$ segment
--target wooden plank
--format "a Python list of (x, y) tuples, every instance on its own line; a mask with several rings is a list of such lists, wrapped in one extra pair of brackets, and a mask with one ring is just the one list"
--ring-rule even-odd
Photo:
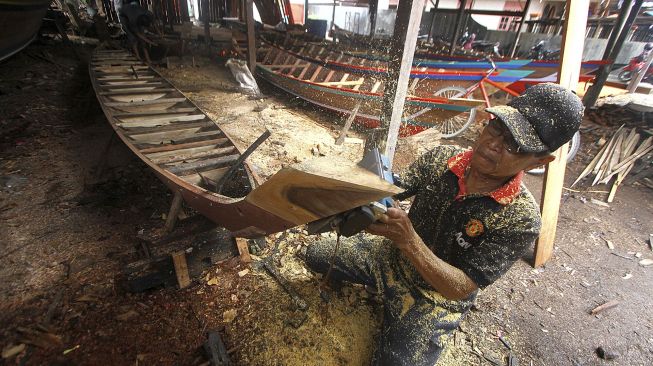
[(239, 154), (233, 154), (231, 155), (223, 156), (215, 158), (208, 159), (192, 162), (180, 164), (173, 166), (169, 167), (165, 167), (170, 173), (181, 176), (195, 173), (200, 172), (204, 170), (214, 169), (228, 165), (239, 158)]
[(330, 86), (338, 86), (357, 85), (362, 85), (364, 81), (364, 79), (357, 79), (359, 80), (348, 81), (328, 82), (318, 82), (317, 84), (321, 85)]
[(166, 110), (158, 111), (131, 112), (117, 113), (112, 114), (114, 118), (134, 117), (141, 116), (150, 116), (165, 115), (183, 113), (201, 112), (197, 108), (193, 107), (185, 107), (183, 108), (170, 108)]
[(225, 138), (219, 138), (217, 139), (211, 139), (180, 144), (178, 143), (166, 144), (161, 146), (139, 149), (139, 152), (143, 154), (148, 154), (161, 152), (174, 151), (187, 148), (203, 146), (212, 145), (221, 145), (229, 141)]
[(186, 98), (160, 98), (160, 99), (140, 101), (130, 102), (110, 102), (104, 103), (105, 106), (112, 107), (127, 107), (136, 106), (151, 105), (167, 103), (177, 103), (181, 102), (186, 101)]
[(164, 231), (169, 234), (173, 230), (177, 220), (177, 218), (182, 208), (183, 198), (180, 192), (176, 191), (174, 194), (173, 200), (170, 207), (166, 220), (165, 226), (164, 227)]
[[(556, 159), (547, 165), (541, 202), (542, 224), (539, 238), (535, 244), (534, 266), (539, 267), (548, 261), (552, 255), (556, 232), (560, 203), (565, 175), (568, 146), (567, 142), (554, 153)], [(589, 5), (589, 0), (568, 0), (566, 4), (568, 12), (564, 25), (563, 40), (561, 51), (561, 64), (557, 82), (570, 90), (576, 90), (579, 78)]]
[(106, 91), (98, 92), (97, 95), (108, 96), (126, 96), (131, 95), (152, 94), (161, 93), (176, 92), (177, 90), (173, 88), (162, 88), (156, 89), (145, 90), (122, 89), (118, 91)]
[(126, 135), (138, 144), (156, 144), (167, 143), (173, 141), (185, 141), (191, 139), (210, 139), (224, 134), (220, 130), (200, 131), (200, 127), (193, 127), (180, 130), (146, 133), (142, 134)]
[(143, 83), (134, 85), (105, 85), (98, 87), (104, 91), (109, 91), (130, 90), (135, 91), (152, 90), (158, 87), (169, 86), (161, 82), (147, 82)]
[(188, 287), (191, 283), (188, 269), (188, 265), (186, 259), (185, 251), (181, 250), (183, 251), (178, 251), (172, 254), (173, 263), (178, 284), (180, 289)]
[(247, 239), (243, 238), (235, 238), (236, 245), (239, 253), (241, 262), (245, 263), (246, 264), (251, 263), (252, 259), (249, 252), (249, 248), (248, 246)]
[(203, 114), (196, 114), (184, 115), (174, 114), (170, 116), (163, 115), (149, 118), (144, 116), (139, 118), (132, 117), (128, 117), (128, 119), (118, 119), (117, 126), (125, 128), (146, 127), (162, 126), (177, 122), (185, 122), (202, 120), (208, 118)]
[(291, 168), (285, 168), (274, 175), (262, 185), (250, 193), (245, 200), (254, 205), (297, 225), (303, 224), (353, 208), (386, 197), (401, 193), (401, 189), (380, 178), (375, 174), (346, 160), (329, 157), (328, 159), (314, 159)]
[(125, 135), (132, 137), (136, 136), (161, 132), (175, 132), (184, 130), (195, 129), (199, 129), (215, 127), (215, 124), (209, 120), (204, 121), (196, 122), (193, 121), (187, 122), (179, 122), (171, 124), (163, 125), (157, 125), (146, 127), (121, 127), (126, 131)]
[(233, 146), (228, 147), (220, 148), (213, 148), (212, 146), (210, 150), (202, 151), (192, 151), (194, 152), (176, 154), (171, 156), (156, 158), (151, 158), (152, 161), (158, 164), (168, 164), (183, 161), (188, 161), (205, 158), (209, 158), (221, 156), (233, 153), (237, 153), (237, 149)]

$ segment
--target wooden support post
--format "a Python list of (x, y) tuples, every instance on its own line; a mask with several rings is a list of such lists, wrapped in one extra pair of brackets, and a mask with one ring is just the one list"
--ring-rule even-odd
[(628, 93), (634, 93), (642, 80), (647, 73), (647, 71), (653, 60), (653, 52), (650, 52), (644, 66), (636, 73), (636, 77), (633, 78), (630, 82), (628, 86)]
[(466, 0), (460, 0), (460, 8), (458, 9), (458, 13), (456, 17), (453, 35), (452, 35), (450, 48), (449, 52), (449, 56), (454, 54), (456, 44), (458, 40), (458, 36), (460, 32), (460, 29), (462, 24), (461, 20), (465, 10), (466, 4)]
[(253, 13), (253, 0), (243, 0), (245, 3), (245, 8), (247, 27), (248, 53), (248, 64), (251, 74), (255, 76), (256, 70), (256, 42), (254, 22)]
[(377, 21), (378, 5), (378, 0), (369, 0), (369, 6), (368, 10), (370, 22), (370, 32), (369, 34), (370, 38), (373, 38), (375, 34), (376, 25)]
[(432, 42), (433, 40), (433, 35), (435, 27), (436, 21), (437, 10), (439, 5), (439, 0), (436, 0), (433, 7), (431, 12), (433, 13), (432, 16), (431, 22), (427, 39), (427, 42)]
[(309, 4), (309, 0), (305, 0), (304, 3), (304, 25), (308, 24), (307, 23), (308, 17)]
[[(539, 238), (535, 246), (534, 266), (537, 267), (542, 265), (551, 257), (554, 243), (566, 166), (568, 143), (560, 147), (555, 153), (556, 159), (547, 165), (541, 201), (542, 219), (542, 226)], [(571, 90), (576, 90), (580, 72), (589, 4), (589, 0), (567, 0), (569, 12), (564, 25), (564, 33), (561, 48), (561, 66), (558, 75), (558, 83)]]
[(166, 219), (165, 228), (165, 233), (169, 233), (173, 230), (177, 220), (177, 218), (182, 207), (183, 199), (181, 193), (177, 191), (174, 196), (168, 215)]
[(188, 22), (190, 22), (190, 18), (188, 8), (188, 0), (180, 0), (179, 2), (180, 10), (181, 22), (182, 24)]
[(522, 28), (528, 14), (529, 9), (531, 1), (532, 0), (526, 0), (523, 13), (519, 23), (519, 26), (517, 28), (517, 33), (515, 37), (514, 43), (511, 49), (510, 54), (510, 58), (513, 58), (517, 49), (519, 40), (520, 40), (521, 32)]
[(202, 17), (204, 24), (204, 33), (205, 41), (207, 48), (207, 50), (210, 46), (211, 40), (210, 31), (210, 27), (209, 20), (210, 22), (209, 5), (209, 0), (200, 0), (201, 2)]
[[(336, 5), (336, 0), (333, 0), (333, 6), (332, 13), (331, 24), (329, 29), (334, 30), (335, 30), (334, 23), (335, 19)], [(337, 37), (332, 37), (335, 38)]]
[[(608, 57), (607, 58), (608, 64), (601, 66), (595, 79), (583, 98), (583, 102), (586, 107), (593, 107), (600, 94), (601, 90), (607, 79), (612, 69), (614, 62), (622, 48), (631, 27), (642, 5), (643, 0), (636, 0), (630, 11), (621, 31), (620, 32)], [(622, 12), (628, 12), (628, 7), (624, 6)]]
[(347, 119), (343, 128), (338, 138), (336, 139), (335, 144), (338, 145), (342, 145), (344, 142), (346, 138), (347, 133), (351, 126), (355, 118), (362, 103), (362, 101), (357, 102), (357, 103)]
[(185, 251), (182, 250), (175, 252), (171, 255), (179, 288), (182, 289), (190, 285), (190, 278), (186, 256)]
[(391, 168), (398, 137), (413, 60), (419, 28), (424, 7), (425, 0), (405, 0), (399, 2), (392, 41), (389, 55), (388, 70), (388, 76), (384, 91), (381, 115), (381, 130), (374, 138), (376, 145), (383, 151), (389, 160), (389, 164)]

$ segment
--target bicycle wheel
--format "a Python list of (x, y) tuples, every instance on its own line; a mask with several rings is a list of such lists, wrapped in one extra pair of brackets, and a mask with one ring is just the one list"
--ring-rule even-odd
[[(452, 138), (459, 135), (468, 128), (471, 123), (475, 120), (476, 113), (476, 109), (474, 107), (468, 111), (459, 114), (443, 121), (440, 130), (442, 138)], [(434, 96), (449, 98), (458, 98), (463, 96), (467, 92), (465, 88), (454, 86), (443, 88), (434, 93)], [(474, 99), (471, 95), (466, 98), (469, 99)]]
[[(567, 163), (573, 160), (578, 151), (580, 147), (580, 133), (577, 131), (573, 136), (571, 140), (567, 157)], [(545, 171), (545, 167), (540, 167), (526, 171), (530, 174), (537, 175), (542, 175)]]

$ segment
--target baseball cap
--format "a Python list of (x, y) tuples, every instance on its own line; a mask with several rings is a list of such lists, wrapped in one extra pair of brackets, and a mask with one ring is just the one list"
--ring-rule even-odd
[(569, 90), (557, 84), (549, 83), (541, 83), (529, 88), (521, 95), (513, 99), (506, 105), (487, 108), (484, 110), (501, 119), (510, 131), (522, 152), (537, 153), (547, 151), (554, 151), (570, 140), (579, 128), (582, 119), (584, 108), (580, 99)]

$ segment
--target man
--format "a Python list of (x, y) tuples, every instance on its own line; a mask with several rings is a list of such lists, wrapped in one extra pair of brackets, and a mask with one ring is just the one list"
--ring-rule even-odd
[(124, 2), (119, 11), (119, 15), (120, 21), (127, 36), (128, 43), (137, 58), (141, 59), (139, 50), (142, 50), (145, 58), (146, 63), (151, 64), (147, 44), (152, 45), (157, 45), (148, 39), (145, 34), (145, 29), (150, 26), (153, 20), (153, 16), (152, 13), (142, 7), (138, 1), (133, 0), (131, 1), (128, 0)]
[[(540, 84), (530, 88), (506, 106), (487, 108), (496, 118), (491, 120), (470, 151), (448, 146), (441, 146), (421, 156), (405, 173), (403, 185), (406, 191), (395, 198), (402, 199), (415, 196), (409, 214), (397, 208), (390, 208), (382, 218), (367, 229), (370, 233), (388, 238), (382, 241), (362, 235), (342, 241), (330, 278), (364, 284), (381, 293), (384, 300), (384, 315), (383, 326), (373, 361), (373, 365), (434, 365), (442, 350), (446, 336), (457, 327), (474, 300), (479, 288), (485, 288), (506, 272), (530, 247), (539, 234), (541, 219), (536, 201), (521, 182), (524, 171), (548, 163), (555, 158), (550, 154), (570, 139), (579, 127), (583, 111), (582, 103), (573, 93), (555, 84)], [(306, 262), (312, 269), (324, 273), (329, 269), (334, 242), (320, 241), (310, 246), (306, 253)]]

